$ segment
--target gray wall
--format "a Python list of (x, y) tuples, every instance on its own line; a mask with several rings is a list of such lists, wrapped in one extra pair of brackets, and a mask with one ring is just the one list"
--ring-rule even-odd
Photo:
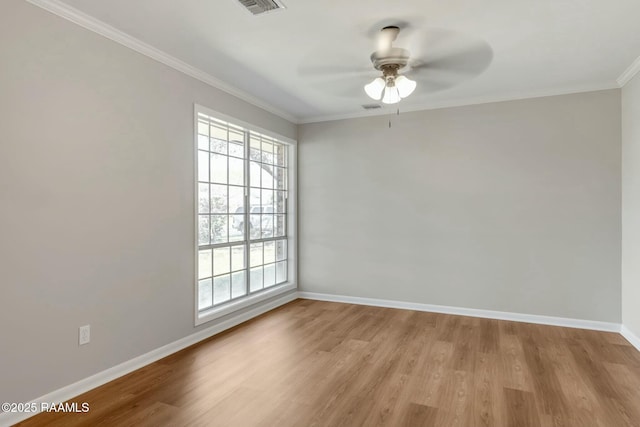
[(622, 310), (623, 324), (637, 336), (640, 336), (640, 73), (622, 89), (622, 225)]
[(387, 116), (303, 125), (299, 129), (300, 288), (304, 291), (614, 322), (620, 322), (621, 151), (620, 90), (605, 91), (394, 115), (389, 129)]
[[(27, 401), (195, 332), (193, 325), (194, 297), (193, 102), (201, 104), (295, 139), (296, 126), (21, 0), (0, 1), (0, 326), (0, 401)], [(92, 343), (78, 348), (78, 326), (89, 323), (92, 327)]]

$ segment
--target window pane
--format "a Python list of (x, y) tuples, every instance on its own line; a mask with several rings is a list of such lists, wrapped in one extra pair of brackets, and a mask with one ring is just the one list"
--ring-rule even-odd
[(257, 163), (251, 160), (250, 165), (250, 186), (253, 187), (260, 187), (260, 177), (262, 170), (261, 166)]
[(277, 237), (281, 237), (285, 236), (286, 220), (286, 216), (284, 215), (276, 215), (276, 221), (275, 232), (274, 236)]
[(227, 131), (226, 126), (222, 125), (211, 125), (210, 132), (210, 136), (213, 138), (223, 141), (227, 142)]
[(263, 265), (263, 243), (256, 243), (250, 245), (250, 265), (251, 267)]
[(276, 265), (276, 284), (279, 284), (284, 282), (287, 281), (287, 263), (288, 262), (284, 261), (282, 262), (278, 262)]
[(211, 213), (227, 213), (228, 206), (227, 191), (227, 185), (213, 184), (211, 187)]
[(262, 144), (262, 162), (269, 164), (273, 164), (274, 162), (273, 149), (273, 144), (263, 139)]
[(250, 158), (253, 160), (259, 160), (261, 156), (261, 141), (259, 136), (258, 136), (251, 132), (250, 137)]
[(198, 150), (198, 181), (208, 182), (209, 178), (209, 153), (204, 151)]
[(210, 244), (210, 221), (208, 215), (199, 215), (198, 237), (199, 241), (199, 245), (206, 245)]
[(268, 242), (264, 242), (263, 263), (266, 264), (274, 263), (276, 259), (276, 242), (274, 241), (270, 241)]
[(211, 240), (213, 244), (222, 243), (226, 243), (228, 240), (228, 226), (227, 224), (228, 220), (226, 215), (211, 215)]
[(276, 164), (279, 166), (286, 166), (286, 146), (283, 144), (275, 144), (275, 156)]
[(225, 274), (230, 272), (231, 262), (230, 247), (224, 247), (222, 248), (217, 248), (213, 249), (213, 270), (214, 276)]
[(211, 162), (210, 166), (211, 170), (210, 172), (211, 178), (211, 182), (226, 184), (227, 182), (227, 156), (219, 154), (211, 154)]
[(219, 153), (225, 155), (227, 154), (227, 142), (224, 140), (222, 140), (211, 138), (210, 143), (212, 153), (213, 152)]
[(274, 213), (273, 205), (274, 205), (274, 190), (262, 190), (261, 197), (262, 214), (270, 214)]
[(229, 142), (228, 147), (230, 157), (231, 156), (239, 157), (240, 158), (244, 158), (244, 144), (242, 143), (233, 142)]
[(198, 283), (198, 309), (202, 310), (212, 306), (213, 302), (212, 295), (212, 279), (207, 279), (205, 280), (200, 280)]
[(199, 192), (199, 198), (198, 213), (209, 213), (210, 211), (209, 188), (209, 184), (198, 184)]
[(276, 283), (276, 277), (275, 264), (264, 265), (263, 278), (263, 284), (264, 288), (271, 287), (269, 286), (274, 286)]
[(261, 204), (261, 190), (256, 188), (250, 188), (249, 192), (249, 196), (251, 207), (251, 213), (254, 214), (262, 212), (260, 208)]
[(261, 169), (261, 187), (264, 188), (270, 189), (274, 188), (274, 172), (272, 166), (267, 165), (263, 165)]
[(229, 131), (229, 136), (228, 140), (236, 143), (243, 144), (244, 140), (244, 133), (242, 129), (236, 128), (230, 128)]
[(276, 241), (276, 261), (280, 261), (288, 259), (287, 258), (287, 241), (285, 240), (280, 240)]
[(286, 193), (283, 191), (276, 191), (275, 194), (275, 209), (276, 213), (278, 213), (282, 214), (286, 213)]
[(230, 300), (231, 296), (230, 280), (230, 276), (228, 273), (227, 275), (213, 278), (213, 301), (214, 305), (216, 305)]
[(228, 186), (229, 208), (229, 212), (233, 214), (244, 214), (244, 188), (242, 187)]
[(229, 242), (238, 242), (244, 240), (244, 225), (245, 215), (230, 215), (229, 236)]
[(241, 296), (246, 295), (246, 274), (245, 270), (240, 272), (234, 273), (232, 275), (232, 298), (236, 298)]
[(198, 135), (198, 149), (208, 151), (209, 149), (209, 137), (204, 135)]
[(286, 169), (277, 167), (274, 167), (274, 170), (275, 184), (274, 188), (281, 190), (285, 190), (286, 188)]
[(198, 278), (201, 279), (208, 278), (212, 276), (212, 253), (210, 249), (208, 250), (199, 250), (198, 269)]
[(199, 121), (198, 124), (198, 134), (204, 135), (208, 137), (209, 135), (209, 126), (207, 122)]
[(232, 271), (242, 270), (246, 268), (245, 261), (245, 245), (235, 246), (231, 248), (232, 256)]
[(272, 237), (274, 232), (274, 215), (264, 214), (261, 217), (261, 234), (262, 238)]
[(263, 274), (263, 268), (262, 266), (253, 268), (250, 270), (250, 291), (253, 292), (259, 290), (263, 288), (262, 280)]
[(229, 161), (229, 184), (238, 185), (244, 185), (244, 160), (230, 157), (228, 161)]
[[(250, 217), (250, 238), (253, 239), (257, 239), (261, 237), (261, 215), (259, 214), (251, 214)], [(258, 207), (253, 209), (256, 209), (254, 210), (259, 212), (260, 208)]]

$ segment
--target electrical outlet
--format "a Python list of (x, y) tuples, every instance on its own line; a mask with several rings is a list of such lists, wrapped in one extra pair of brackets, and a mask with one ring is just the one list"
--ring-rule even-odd
[(84, 325), (86, 326), (81, 326), (79, 329), (79, 345), (89, 344), (90, 340), (90, 325)]

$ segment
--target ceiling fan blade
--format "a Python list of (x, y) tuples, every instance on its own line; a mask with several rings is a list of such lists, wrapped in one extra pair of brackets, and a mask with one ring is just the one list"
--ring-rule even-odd
[(482, 46), (471, 46), (440, 57), (427, 59), (423, 61), (418, 60), (410, 64), (410, 69), (414, 71), (423, 72), (445, 71), (449, 73), (457, 74), (463, 76), (474, 76), (479, 74), (486, 70), (493, 58), (493, 54), (491, 49), (486, 49)]
[(479, 75), (487, 69), (493, 58), (493, 51), (486, 42), (479, 40), (456, 39), (455, 35), (438, 32), (439, 37), (431, 39), (433, 49), (427, 51), (417, 59), (413, 59), (403, 74), (417, 81), (420, 92), (425, 93), (431, 93), (451, 88)]
[(451, 88), (453, 85), (449, 83), (440, 82), (430, 78), (426, 78), (428, 79), (417, 80), (419, 91), (414, 92), (413, 98), (417, 98), (421, 95), (427, 95), (431, 94)]
[(407, 74), (408, 77), (416, 81), (417, 87), (415, 93), (422, 94), (428, 94), (448, 89), (460, 83), (465, 80), (457, 76), (446, 73), (432, 74), (422, 73), (417, 75), (413, 74)]
[(417, 88), (415, 93), (420, 94), (427, 94), (451, 88), (458, 85), (474, 76), (473, 74), (450, 70), (451, 69), (431, 69), (426, 66), (416, 69), (410, 70), (402, 74), (417, 82)]
[(493, 58), (493, 50), (485, 41), (448, 30), (436, 29), (430, 29), (420, 43), (415, 45), (412, 49), (412, 58), (408, 68), (413, 72), (433, 72), (440, 70), (459, 75), (471, 77), (478, 75), (487, 69)]

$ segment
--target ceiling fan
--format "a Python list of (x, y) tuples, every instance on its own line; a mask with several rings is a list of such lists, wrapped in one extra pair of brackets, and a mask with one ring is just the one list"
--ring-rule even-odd
[[(403, 21), (388, 19), (371, 27), (366, 37), (376, 36), (376, 50), (370, 56), (370, 66), (360, 61), (361, 56), (355, 52), (360, 41), (331, 48), (327, 53), (319, 54), (315, 51), (305, 59), (299, 68), (300, 74), (309, 78), (312, 85), (325, 94), (353, 99), (362, 94), (362, 85), (368, 81), (364, 86), (364, 92), (371, 98), (386, 104), (395, 104), (411, 95), (419, 92), (421, 96), (450, 88), (482, 73), (489, 65), (493, 57), (493, 52), (490, 46), (483, 40), (473, 36), (450, 30), (413, 24)], [(397, 40), (412, 50), (393, 45)], [(378, 74), (371, 82), (372, 70)]]
[(398, 73), (407, 66), (411, 55), (407, 49), (392, 46), (392, 44), (397, 38), (401, 28), (394, 26), (385, 26), (381, 31), (378, 40), (378, 49), (370, 55), (371, 60), (375, 69), (382, 72), (382, 76), (376, 78), (371, 82), (364, 86), (364, 90), (369, 97), (375, 100), (381, 100), (386, 104), (394, 104), (407, 97), (415, 90), (417, 83), (403, 75)]

